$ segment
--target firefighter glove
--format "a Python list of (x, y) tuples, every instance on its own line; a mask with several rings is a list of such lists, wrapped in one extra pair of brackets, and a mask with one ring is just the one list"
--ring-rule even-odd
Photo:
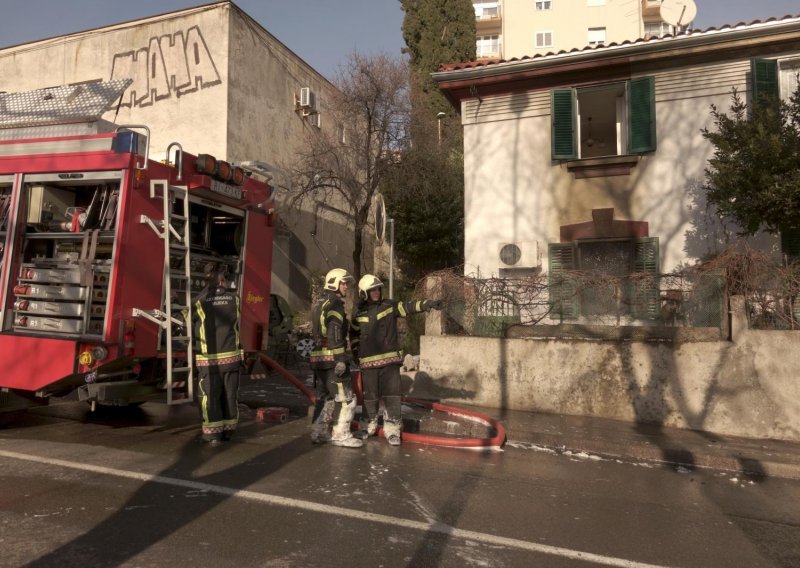
[(337, 362), (334, 368), (334, 372), (337, 377), (341, 377), (345, 374), (346, 370), (347, 367), (345, 363), (341, 361), (340, 361), (338, 362)]
[(444, 307), (444, 303), (443, 300), (428, 300), (426, 304), (426, 310), (429, 311), (433, 309), (440, 310)]

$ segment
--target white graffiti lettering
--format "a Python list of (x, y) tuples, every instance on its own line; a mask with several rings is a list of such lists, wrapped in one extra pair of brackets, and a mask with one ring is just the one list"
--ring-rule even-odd
[(145, 107), (172, 96), (179, 97), (207, 88), (220, 85), (222, 81), (207, 45), (198, 26), (193, 26), (187, 30), (185, 37), (182, 31), (169, 35), (151, 38), (147, 47), (115, 54), (112, 63), (111, 80), (129, 78), (134, 81), (124, 95), (120, 107)]

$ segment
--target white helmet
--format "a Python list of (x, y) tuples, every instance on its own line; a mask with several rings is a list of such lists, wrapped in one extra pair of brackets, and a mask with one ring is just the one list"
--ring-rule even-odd
[(359, 295), (362, 299), (367, 300), (368, 298), (368, 294), (370, 290), (383, 287), (383, 282), (375, 276), (370, 274), (366, 274), (359, 280), (358, 287), (359, 291)]
[(342, 282), (350, 283), (354, 281), (354, 278), (345, 270), (340, 268), (336, 268), (329, 271), (325, 276), (324, 289), (330, 291), (339, 292), (339, 287)]

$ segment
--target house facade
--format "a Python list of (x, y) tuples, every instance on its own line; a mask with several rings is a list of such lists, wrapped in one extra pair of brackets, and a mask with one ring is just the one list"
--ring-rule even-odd
[[(775, 20), (508, 61), (460, 63), (444, 66), (433, 76), (444, 94), (460, 109), (464, 134), (465, 176), (465, 273), (486, 276), (529, 275), (562, 269), (589, 270), (605, 263), (625, 272), (650, 271), (661, 274), (724, 249), (736, 230), (708, 210), (704, 196), (705, 169), (714, 149), (701, 133), (704, 128), (714, 129), (711, 106), (727, 111), (734, 88), (749, 102), (764, 88), (785, 97), (795, 89), (800, 62), (800, 17)], [(760, 234), (754, 241), (760, 247), (780, 253), (780, 238)]]
[(294, 160), (311, 138), (325, 133), (334, 137), (342, 127), (332, 122), (327, 104), (335, 90), (333, 85), (233, 3), (225, 1), (0, 49), (0, 91), (15, 92), (118, 79), (133, 79), (116, 106), (101, 118), (119, 124), (139, 124), (149, 126), (151, 156), (163, 160), (168, 144), (178, 141), (191, 154), (207, 153), (267, 175), (276, 189), (279, 226), (275, 236), (273, 260), (273, 293), (283, 296), (296, 308), (308, 305), (312, 280), (335, 266), (352, 266), (352, 248), (341, 244), (352, 242), (352, 228), (347, 226), (345, 215), (335, 203), (311, 204), (299, 212), (282, 206), (282, 198), (291, 187), (290, 173)]

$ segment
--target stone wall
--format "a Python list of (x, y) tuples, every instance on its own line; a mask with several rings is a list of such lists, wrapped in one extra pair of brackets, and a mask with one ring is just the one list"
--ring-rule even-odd
[(409, 390), (410, 395), (496, 408), (590, 416), (648, 423), (739, 436), (800, 441), (800, 334), (796, 331), (760, 331), (747, 329), (743, 300), (734, 297), (730, 340), (640, 340), (570, 339), (547, 337), (504, 339), (434, 335), (439, 323), (431, 320), (421, 341), (420, 367)]

